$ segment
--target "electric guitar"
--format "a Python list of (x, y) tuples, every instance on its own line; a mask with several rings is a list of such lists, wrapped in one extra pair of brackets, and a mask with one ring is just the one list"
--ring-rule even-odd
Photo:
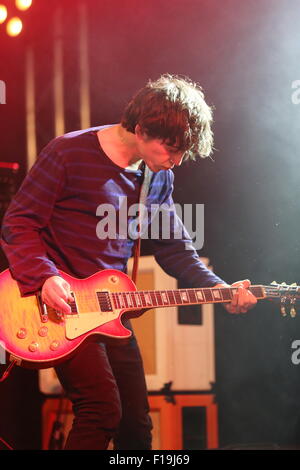
[[(85, 340), (118, 341), (123, 342), (131, 336), (131, 331), (123, 325), (122, 319), (136, 317), (152, 308), (170, 307), (187, 305), (230, 302), (237, 288), (233, 287), (145, 291), (138, 291), (131, 279), (125, 273), (110, 269), (99, 272), (85, 279), (77, 279), (63, 272), (59, 272), (70, 285), (73, 301), (69, 303), (71, 308), (71, 314), (63, 315), (42, 302), (40, 293), (26, 297), (21, 297), (17, 283), (11, 276), (8, 269), (0, 274), (0, 345), (5, 349), (9, 361), (21, 366), (35, 368), (45, 368), (50, 367), (67, 358), (79, 348)], [(269, 286), (252, 285), (249, 289), (257, 299), (280, 299), (281, 314), (286, 315), (286, 305), (289, 303), (291, 316), (296, 314), (295, 306), (300, 297), (300, 288), (295, 284), (290, 286), (276, 283)]]

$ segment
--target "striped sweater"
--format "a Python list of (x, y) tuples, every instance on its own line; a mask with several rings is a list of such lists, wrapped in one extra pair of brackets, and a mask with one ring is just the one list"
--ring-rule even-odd
[[(126, 198), (128, 207), (138, 202), (142, 176), (142, 170), (133, 171), (119, 167), (111, 161), (102, 150), (96, 133), (102, 127), (97, 127), (66, 134), (51, 141), (43, 150), (8, 208), (2, 224), (1, 243), (8, 260), (12, 275), (17, 281), (22, 295), (30, 295), (39, 290), (48, 277), (59, 274), (58, 268), (78, 278), (83, 278), (105, 268), (112, 268), (126, 272), (128, 258), (132, 255), (134, 242), (129, 236), (119, 236), (122, 231), (119, 223), (120, 201)], [(206, 268), (193, 248), (191, 240), (187, 232), (183, 230), (183, 238), (153, 239), (153, 252), (158, 263), (168, 274), (186, 282), (192, 287), (203, 286), (212, 286), (223, 281)], [(173, 172), (168, 170), (152, 174), (147, 201), (147, 206), (167, 204), (170, 208), (172, 230), (182, 225), (172, 208)], [(104, 203), (115, 209), (116, 219), (109, 222), (116, 223), (116, 232), (114, 237), (100, 238), (97, 229), (99, 222), (103, 222), (105, 215), (99, 215), (99, 207)], [(154, 217), (152, 213), (149, 223)]]

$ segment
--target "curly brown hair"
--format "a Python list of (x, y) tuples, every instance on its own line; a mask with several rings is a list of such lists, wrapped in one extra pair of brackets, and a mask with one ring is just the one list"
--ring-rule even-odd
[(145, 87), (138, 91), (126, 107), (122, 117), (121, 124), (127, 131), (134, 133), (137, 123), (141, 128), (142, 132), (151, 138), (160, 139), (169, 145), (174, 146), (185, 153), (184, 159), (194, 159), (198, 156), (207, 157), (213, 152), (213, 133), (211, 129), (212, 120), (212, 108), (205, 102), (202, 88), (188, 78), (182, 78), (176, 75), (165, 74), (155, 81), (149, 81)]

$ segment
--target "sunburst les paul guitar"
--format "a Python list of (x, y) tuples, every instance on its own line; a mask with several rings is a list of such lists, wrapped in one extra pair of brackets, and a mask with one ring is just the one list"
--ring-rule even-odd
[[(155, 308), (201, 304), (230, 302), (237, 289), (233, 287), (138, 291), (131, 279), (125, 273), (108, 269), (97, 273), (85, 279), (76, 279), (61, 271), (62, 277), (70, 284), (73, 300), (70, 304), (71, 314), (62, 315), (42, 302), (40, 294), (21, 298), (17, 283), (7, 270), (0, 274), (0, 341), (8, 356), (9, 361), (22, 366), (36, 368), (46, 368), (66, 359), (86, 341), (96, 339), (103, 341), (124, 341), (130, 338), (132, 332), (122, 324), (122, 320), (139, 316), (147, 310)], [(282, 314), (286, 314), (286, 304), (290, 306), (290, 315), (295, 316), (295, 305), (300, 297), (300, 286), (274, 283), (270, 286), (254, 285), (250, 286), (251, 291), (257, 299), (279, 299)]]

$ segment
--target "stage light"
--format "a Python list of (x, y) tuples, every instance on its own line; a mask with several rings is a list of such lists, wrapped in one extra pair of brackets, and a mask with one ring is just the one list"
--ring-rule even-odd
[(2, 5), (0, 5), (0, 24), (4, 23), (7, 17), (7, 10), (6, 6)]
[(15, 3), (17, 8), (20, 10), (24, 11), (28, 9), (32, 4), (32, 0), (16, 0)]
[(23, 25), (21, 20), (17, 17), (12, 17), (8, 22), (6, 27), (7, 33), (10, 36), (14, 36), (12, 37), (19, 35), (22, 30)]

